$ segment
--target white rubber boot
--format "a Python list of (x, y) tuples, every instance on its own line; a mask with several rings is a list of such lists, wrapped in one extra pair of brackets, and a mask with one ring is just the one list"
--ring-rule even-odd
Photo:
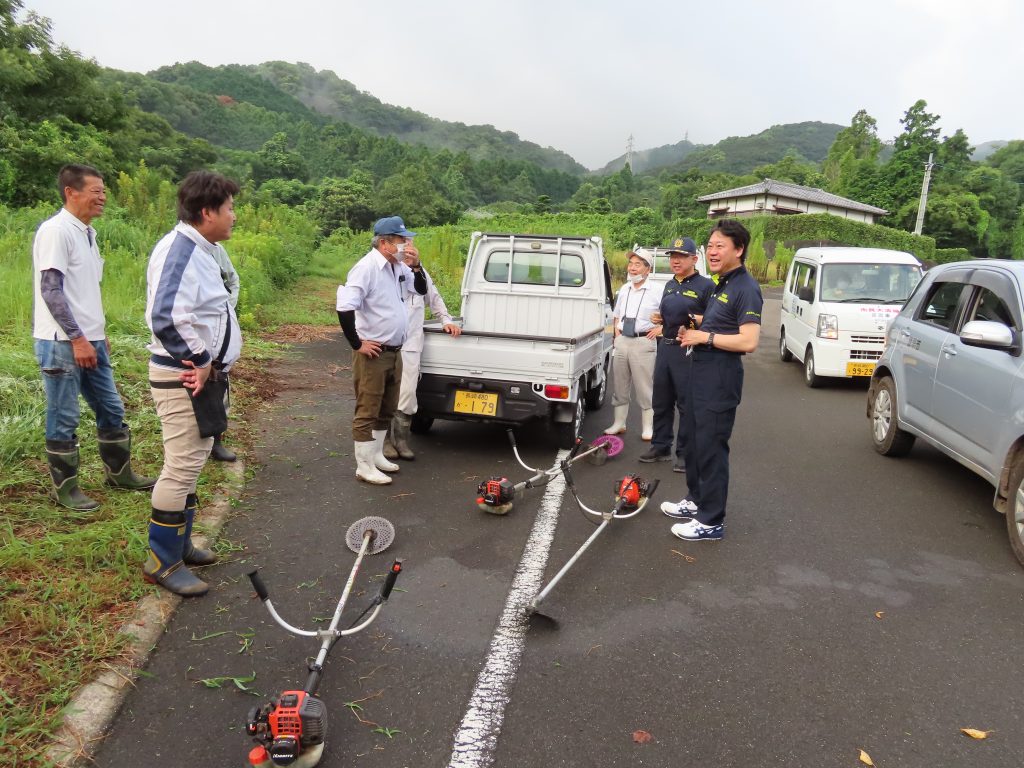
[(379, 470), (387, 472), (396, 472), (400, 469), (399, 465), (390, 461), (385, 457), (383, 452), (384, 440), (387, 434), (387, 430), (374, 430), (372, 433), (376, 447), (376, 451), (373, 457), (373, 464)]
[(653, 436), (654, 409), (643, 409), (641, 413), (642, 425), (642, 433), (641, 438), (645, 441), (650, 441)]
[(613, 435), (623, 434), (626, 430), (626, 421), (629, 409), (629, 403), (622, 405), (614, 406), (614, 420), (611, 426), (604, 430), (604, 434)]
[(356, 478), (372, 484), (383, 485), (391, 483), (393, 479), (376, 468), (374, 461), (375, 454), (380, 450), (376, 441), (356, 441), (353, 446), (357, 464)]

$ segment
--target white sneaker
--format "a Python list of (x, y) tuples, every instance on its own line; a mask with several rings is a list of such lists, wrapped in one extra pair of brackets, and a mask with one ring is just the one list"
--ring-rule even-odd
[(671, 527), (671, 533), (681, 539), (688, 541), (716, 541), (721, 540), (724, 536), (724, 525), (709, 526), (701, 523), (695, 519), (692, 519), (687, 522), (676, 524)]
[(379, 470), (393, 473), (400, 471), (400, 466), (386, 458), (383, 453), (384, 441), (387, 435), (387, 430), (373, 430), (372, 434), (376, 448), (373, 458), (373, 464)]
[(698, 509), (697, 505), (691, 499), (685, 498), (678, 502), (662, 502), (661, 509), (665, 515), (673, 518), (687, 520), (693, 518)]

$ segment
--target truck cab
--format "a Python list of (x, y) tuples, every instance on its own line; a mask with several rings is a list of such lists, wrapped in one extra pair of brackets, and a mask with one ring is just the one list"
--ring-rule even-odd
[(413, 419), (413, 431), (426, 432), (436, 419), (490, 422), (513, 426), (537, 419), (547, 420), (560, 445), (569, 448), (578, 436), (585, 409), (599, 409), (605, 400), (611, 354), (611, 281), (600, 238), (477, 232), (472, 235), (462, 282), (462, 334), (456, 339), (444, 333), (438, 321), (426, 323), (417, 399), (420, 407)]

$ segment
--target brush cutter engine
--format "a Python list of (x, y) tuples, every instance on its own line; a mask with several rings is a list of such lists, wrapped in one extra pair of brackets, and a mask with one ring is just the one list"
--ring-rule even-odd
[(507, 477), (493, 476), (479, 484), (477, 504), (484, 508), (484, 504), (488, 507), (501, 507), (511, 504), (514, 500), (515, 491), (513, 483)]
[(615, 489), (615, 500), (621, 509), (636, 509), (642, 499), (650, 495), (650, 484), (637, 475), (626, 475), (618, 484)]
[(271, 700), (262, 707), (253, 707), (247, 718), (246, 731), (255, 741), (265, 747), (270, 761), (276, 766), (289, 766), (296, 762), (302, 754), (323, 743), (326, 735), (326, 708), (321, 700), (303, 691), (283, 691), (279, 698)]

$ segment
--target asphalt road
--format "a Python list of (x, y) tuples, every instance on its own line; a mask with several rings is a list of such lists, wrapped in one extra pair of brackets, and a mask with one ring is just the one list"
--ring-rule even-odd
[[(245, 714), (259, 699), (228, 682), (209, 688), (200, 679), (256, 676), (247, 687), (265, 696), (302, 685), (316, 642), (289, 636), (268, 618), (243, 573), (259, 564), (275, 604), (289, 622), (308, 627), (330, 616), (355, 557), (343, 543), (348, 525), (369, 514), (392, 520), (398, 535), (391, 549), (366, 561), (352, 605), (361, 611), (394, 557), (404, 557), (406, 570), (382, 616), (369, 630), (339, 642), (331, 657), (321, 693), (331, 715), (324, 766), (448, 766), (497, 625), (511, 621), (524, 639), (499, 705), (484, 713), (494, 747), (462, 765), (527, 766), (856, 766), (862, 748), (880, 768), (1019, 767), (1024, 753), (1024, 670), (1015, 651), (1021, 644), (1024, 573), (1009, 551), (1002, 517), (991, 509), (992, 488), (936, 451), (918, 444), (907, 459), (885, 459), (872, 450), (865, 413), (866, 386), (856, 381), (807, 390), (800, 367), (776, 359), (778, 301), (767, 301), (761, 349), (746, 359), (746, 386), (732, 441), (732, 479), (726, 540), (716, 544), (675, 540), (656, 504), (632, 520), (613, 522), (543, 605), (559, 623), (501, 618), (528, 538), (544, 504), (544, 489), (532, 490), (506, 518), (486, 515), (474, 507), (475, 485), (491, 473), (524, 480), (500, 428), (443, 422), (413, 444), (420, 454), (384, 489), (355, 481), (350, 436), (351, 398), (347, 345), (332, 341), (306, 345), (277, 367), (288, 387), (260, 419), (259, 471), (223, 533), (236, 549), (230, 562), (208, 570), (212, 593), (182, 605), (96, 758), (101, 768), (246, 765)], [(575, 464), (582, 496), (592, 507), (610, 504), (614, 484), (630, 470), (663, 480), (656, 501), (684, 496), (684, 481), (667, 463), (640, 465), (639, 413), (633, 412), (625, 452), (602, 467)], [(594, 529), (565, 495), (545, 571), (550, 577)], [(519, 434), (526, 462), (550, 467), (557, 452), (540, 429)], [(583, 435), (592, 439), (611, 421), (610, 406), (586, 419)], [(986, 740), (970, 740), (959, 728), (993, 731)], [(652, 734), (646, 743), (633, 742), (638, 729)]]

